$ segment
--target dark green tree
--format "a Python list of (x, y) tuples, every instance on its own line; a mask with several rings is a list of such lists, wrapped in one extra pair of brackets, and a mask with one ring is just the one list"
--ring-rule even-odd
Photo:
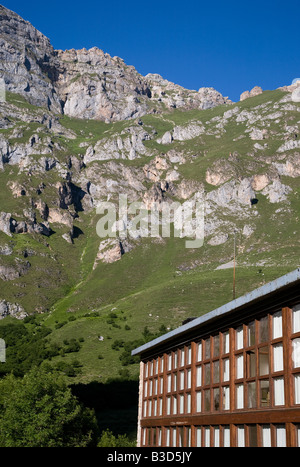
[(81, 405), (66, 384), (63, 378), (56, 373), (48, 372), (41, 367), (31, 369), (22, 379), (12, 375), (8, 375), (0, 380), (0, 447), (82, 447), (95, 446), (97, 442), (97, 425), (94, 411)]

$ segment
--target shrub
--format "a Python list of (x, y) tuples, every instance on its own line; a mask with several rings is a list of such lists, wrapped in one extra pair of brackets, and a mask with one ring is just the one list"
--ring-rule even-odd
[(103, 431), (101, 435), (100, 439), (98, 443), (98, 447), (136, 447), (136, 442), (134, 441), (130, 441), (126, 435), (119, 435), (115, 436), (108, 428), (107, 430)]

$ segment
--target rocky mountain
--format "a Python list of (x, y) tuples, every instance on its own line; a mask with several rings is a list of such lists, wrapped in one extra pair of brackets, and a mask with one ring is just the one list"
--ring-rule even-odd
[[(235, 104), (211, 88), (201, 88), (197, 91), (187, 90), (153, 73), (143, 77), (134, 68), (96, 48), (88, 50), (55, 51), (47, 38), (16, 14), (0, 6), (0, 44), (1, 64), (0, 75), (6, 84), (6, 98), (0, 104), (0, 319), (11, 316), (20, 319), (36, 313), (57, 331), (57, 339), (64, 339), (61, 322), (69, 335), (85, 331), (86, 342), (79, 357), (87, 364), (88, 378), (94, 378), (98, 362), (91, 370), (88, 355), (93, 355), (101, 333), (101, 344), (110, 365), (119, 365), (110, 359), (110, 338), (134, 339), (145, 325), (156, 331), (161, 323), (167, 326), (180, 324), (183, 319), (203, 313), (231, 299), (233, 239), (237, 239), (238, 295), (297, 267), (299, 262), (300, 141), (299, 137), (300, 105), (294, 96), (299, 84), (265, 92), (257, 87), (241, 96), (241, 101)], [(148, 211), (157, 207), (160, 213), (174, 202), (196, 204), (199, 199), (205, 200), (204, 245), (200, 248), (186, 248), (184, 239), (144, 233), (140, 228), (136, 235), (119, 236), (121, 219), (115, 224), (116, 236), (112, 238), (99, 238), (96, 228), (100, 217), (97, 208), (101, 202), (111, 202), (119, 210), (120, 195), (126, 195), (129, 203), (142, 202)], [(109, 365), (100, 371), (106, 376), (110, 373)], [(132, 220), (129, 216), (125, 223), (128, 228)]]
[(229, 100), (213, 89), (202, 88), (197, 92), (188, 90), (162, 79), (159, 75), (141, 76), (133, 66), (127, 66), (120, 57), (112, 57), (96, 47), (89, 50), (54, 50), (47, 38), (19, 16), (0, 5), (0, 59), (3, 64), (0, 75), (5, 81), (8, 90), (24, 96), (30, 104), (46, 107), (53, 112), (85, 119), (95, 119), (110, 122), (141, 116), (151, 112), (159, 112), (174, 108), (209, 108)]

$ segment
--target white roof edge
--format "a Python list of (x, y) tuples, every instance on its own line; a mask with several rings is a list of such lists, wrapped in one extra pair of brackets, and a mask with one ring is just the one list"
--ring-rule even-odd
[(131, 352), (132, 356), (137, 355), (158, 345), (191, 329), (211, 320), (212, 319), (230, 312), (259, 298), (263, 297), (284, 287), (300, 280), (300, 268), (299, 268), (254, 290), (214, 310), (194, 319), (186, 324), (179, 327), (135, 349)]

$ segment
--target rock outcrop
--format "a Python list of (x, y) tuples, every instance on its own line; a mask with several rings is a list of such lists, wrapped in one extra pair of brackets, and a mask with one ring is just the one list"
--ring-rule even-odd
[(71, 117), (100, 120), (110, 122), (135, 118), (149, 113), (177, 108), (204, 109), (231, 102), (225, 97), (212, 88), (201, 88), (199, 92), (188, 90), (163, 79), (160, 75), (150, 74), (145, 77), (139, 74), (133, 66), (127, 66), (120, 57), (113, 57), (96, 47), (79, 50), (54, 50), (49, 40), (29, 23), (11, 11), (0, 5), (0, 57), (1, 63), (0, 78), (4, 79), (7, 90), (21, 95), (34, 105), (45, 107), (56, 113), (63, 113)]
[(8, 302), (4, 300), (0, 300), (0, 320), (8, 316), (12, 316), (17, 319), (24, 319), (24, 318), (29, 315), (25, 312), (23, 307), (18, 304), (13, 304)]
[(240, 97), (240, 101), (242, 101), (248, 98), (256, 96), (262, 93), (263, 91), (261, 87), (257, 86), (256, 86), (250, 91), (246, 91), (242, 93)]

